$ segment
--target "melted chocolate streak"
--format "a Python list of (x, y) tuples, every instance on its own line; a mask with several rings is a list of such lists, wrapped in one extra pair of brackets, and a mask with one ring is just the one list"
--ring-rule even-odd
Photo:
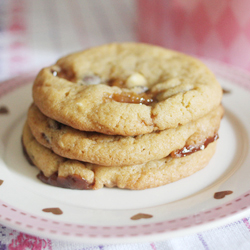
[(88, 183), (86, 180), (81, 177), (77, 175), (70, 175), (66, 177), (60, 177), (57, 172), (48, 177), (47, 177), (42, 173), (44, 172), (40, 172), (37, 176), (38, 179), (45, 183), (53, 186), (71, 189), (85, 190), (92, 189), (92, 184)]
[[(92, 189), (93, 183), (89, 183), (84, 179), (81, 177), (77, 175), (70, 175), (66, 177), (62, 177), (58, 176), (58, 172), (55, 173), (48, 177), (45, 176), (41, 170), (40, 172), (37, 176), (38, 179), (45, 183), (53, 186), (71, 189), (76, 189), (83, 190)], [(32, 160), (27, 151), (23, 143), (23, 140), (21, 140), (22, 142), (23, 153), (26, 159), (29, 163), (30, 165), (35, 167), (35, 165)]]

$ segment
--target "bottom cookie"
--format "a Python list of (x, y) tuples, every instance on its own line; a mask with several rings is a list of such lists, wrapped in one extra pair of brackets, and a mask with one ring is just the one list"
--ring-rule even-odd
[(152, 161), (138, 165), (118, 167), (107, 167), (79, 161), (67, 159), (57, 155), (49, 149), (38, 143), (33, 136), (27, 124), (24, 125), (22, 140), (24, 151), (30, 162), (42, 171), (38, 175), (38, 177), (41, 181), (51, 185), (65, 188), (78, 189), (99, 189), (105, 187), (116, 187), (126, 189), (140, 190), (145, 189), (152, 188), (168, 184), (189, 176), (200, 170), (206, 166), (214, 154), (216, 149), (216, 141), (209, 144), (206, 149), (195, 152), (185, 157), (175, 158), (169, 156), (159, 160)]

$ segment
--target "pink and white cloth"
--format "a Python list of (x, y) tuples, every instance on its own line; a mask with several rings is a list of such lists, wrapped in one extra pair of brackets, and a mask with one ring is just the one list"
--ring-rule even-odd
[(157, 0), (153, 1), (149, 0), (138, 0), (139, 25), (139, 37), (141, 41), (157, 44), (188, 53), (200, 56), (212, 58), (250, 70), (250, 16), (249, 12), (250, 8), (250, 1), (246, 0), (211, 0), (207, 1), (199, 0)]
[[(68, 53), (104, 43), (116, 41), (143, 41), (158, 44), (201, 56), (205, 56), (237, 65), (250, 70), (250, 16), (249, 12), (250, 2), (246, 0), (216, 1), (186, 0), (140, 0), (136, 2), (132, 0), (79, 0), (71, 1), (49, 0), (0, 0), (0, 81), (31, 72), (36, 72), (42, 67), (55, 62), (59, 57)], [(250, 216), (225, 226), (183, 237), (175, 238), (159, 242), (149, 242), (133, 244), (105, 245), (88, 246), (80, 243), (66, 242), (50, 239), (44, 239), (26, 234), (0, 225), (0, 250), (24, 250), (28, 249), (39, 250), (45, 249), (50, 250), (117, 250), (161, 250), (170, 249), (176, 250), (244, 249), (250, 249)], [(228, 66), (228, 73), (232, 72), (232, 67)]]

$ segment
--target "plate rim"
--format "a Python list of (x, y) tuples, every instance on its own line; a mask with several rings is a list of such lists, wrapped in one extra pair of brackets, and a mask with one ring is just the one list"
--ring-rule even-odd
[[(33, 235), (70, 241), (77, 241), (85, 243), (97, 243), (98, 241), (102, 243), (127, 242), (136, 242), (159, 238), (158, 240), (180, 235), (183, 235), (183, 231), (188, 234), (198, 231), (202, 231), (207, 230), (216, 226), (224, 224), (241, 217), (250, 209), (250, 189), (242, 195), (229, 202), (226, 202), (219, 206), (211, 208), (212, 212), (208, 210), (198, 213), (200, 214), (217, 214), (217, 218), (213, 215), (212, 218), (208, 216), (208, 220), (198, 221), (195, 222), (193, 214), (191, 215), (173, 220), (169, 220), (161, 222), (145, 223), (133, 226), (90, 226), (84, 226), (85, 230), (81, 228), (82, 232), (73, 234), (68, 232), (63, 229), (60, 233), (56, 232), (46, 231), (45, 228), (41, 228), (34, 232), (34, 228), (23, 227), (23, 221), (16, 220), (15, 223), (11, 218), (16, 218), (15, 213), (21, 213), (24, 217), (27, 216), (34, 217), (34, 215), (25, 213), (17, 208), (5, 203), (0, 198), (0, 208), (1, 212), (0, 217), (0, 222), (10, 227), (27, 233)], [(246, 81), (250, 81), (250, 74), (247, 72), (225, 64), (211, 60), (205, 60), (216, 76), (226, 79), (233, 83), (250, 91), (250, 84)], [(31, 80), (35, 78), (35, 72), (23, 75), (22, 76), (13, 78), (3, 82), (0, 85), (0, 99), (7, 94), (20, 88), (31, 82)], [(234, 205), (234, 206), (239, 208), (227, 214), (219, 214), (223, 209), (227, 210)], [(51, 219), (40, 217), (41, 222), (51, 222), (58, 226), (58, 223), (55, 223), (55, 219), (50, 221)], [(68, 223), (64, 223), (64, 227), (72, 230), (72, 227), (69, 227)], [(181, 227), (175, 227), (176, 223), (182, 225)], [(3, 214), (8, 214), (8, 217), (3, 218)], [(183, 223), (185, 221), (190, 221), (187, 224)], [(80, 228), (80, 224), (75, 226)]]

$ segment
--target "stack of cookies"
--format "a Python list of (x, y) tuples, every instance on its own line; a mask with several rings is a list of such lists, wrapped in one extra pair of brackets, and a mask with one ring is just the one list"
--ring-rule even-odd
[(213, 73), (203, 64), (192, 57), (158, 47), (144, 44), (133, 43), (107, 44), (67, 56), (57, 61), (55, 65), (42, 69), (35, 80), (33, 87), (33, 102), (29, 108), (27, 120), (23, 130), (22, 140), (24, 151), (31, 163), (41, 170), (37, 178), (48, 184), (65, 188), (82, 189), (99, 189), (103, 187), (114, 187), (139, 190), (161, 186), (185, 178), (205, 167), (214, 154), (218, 137), (218, 131), (223, 113), (223, 109), (221, 105), (222, 90)]

